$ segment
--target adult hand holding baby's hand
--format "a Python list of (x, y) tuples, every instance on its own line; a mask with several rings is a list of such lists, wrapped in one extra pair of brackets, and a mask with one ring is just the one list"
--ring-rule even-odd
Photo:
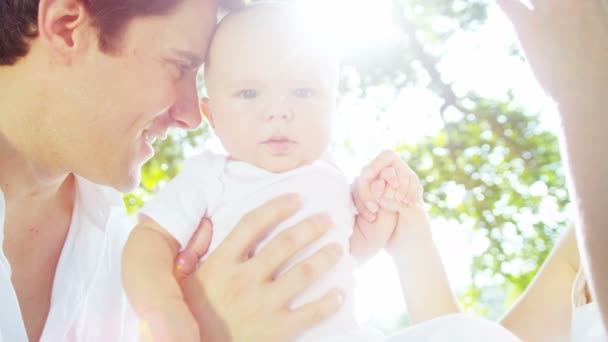
[[(325, 216), (311, 217), (276, 236), (256, 254), (250, 257), (250, 252), (266, 233), (299, 209), (299, 201), (295, 196), (287, 195), (275, 199), (246, 215), (224, 241), (207, 258), (194, 274), (184, 279), (182, 287), (187, 301), (199, 324), (201, 337), (204, 341), (281, 341), (291, 339), (304, 330), (317, 324), (337, 311), (342, 301), (342, 294), (336, 289), (317, 301), (293, 310), (288, 307), (291, 300), (336, 264), (341, 254), (338, 246), (330, 245), (323, 248), (312, 256), (300, 262), (276, 278), (272, 275), (294, 255), (327, 232), (333, 226)], [(182, 266), (184, 270), (192, 265)]]
[(362, 171), (361, 176), (357, 179), (353, 185), (353, 199), (359, 212), (367, 221), (372, 222), (376, 219), (376, 215), (381, 208), (395, 212), (403, 211), (407, 206), (412, 207), (421, 207), (423, 202), (422, 195), (422, 188), (417, 176), (401, 159), (397, 153), (388, 150), (383, 152), (367, 166)]
[(353, 183), (353, 200), (359, 212), (356, 223), (355, 230), (351, 238), (351, 253), (360, 260), (365, 260), (373, 255), (383, 248), (387, 248), (390, 252), (394, 247), (395, 235), (402, 239), (401, 232), (397, 232), (398, 224), (402, 231), (413, 225), (421, 227), (420, 221), (426, 222), (426, 215), (423, 208), (422, 187), (417, 176), (401, 159), (394, 151), (384, 151), (366, 167), (362, 171), (361, 176)]

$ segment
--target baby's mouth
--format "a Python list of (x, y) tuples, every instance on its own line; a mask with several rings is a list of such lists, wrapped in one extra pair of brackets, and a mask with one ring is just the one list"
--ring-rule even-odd
[(286, 137), (282, 136), (274, 136), (262, 142), (262, 144), (268, 148), (272, 154), (279, 155), (284, 155), (289, 153), (293, 146), (297, 144), (296, 142)]

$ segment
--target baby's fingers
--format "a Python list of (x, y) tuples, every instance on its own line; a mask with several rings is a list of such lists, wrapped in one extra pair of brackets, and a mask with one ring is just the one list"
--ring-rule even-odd
[[(373, 222), (376, 217), (376, 212), (378, 211), (379, 207), (375, 200), (370, 197), (366, 199), (362, 198), (360, 189), (361, 185), (359, 180), (356, 180), (352, 188), (352, 198), (355, 205), (359, 213), (363, 218), (369, 222)], [(368, 193), (372, 193), (369, 190)]]
[(378, 179), (375, 179), (371, 184), (371, 192), (374, 197), (374, 199), (378, 199), (382, 197), (387, 189), (387, 185), (386, 181)]
[(380, 178), (384, 180), (389, 185), (394, 188), (398, 188), (400, 185), (399, 177), (398, 177), (396, 169), (393, 167), (387, 167), (382, 170), (380, 174)]

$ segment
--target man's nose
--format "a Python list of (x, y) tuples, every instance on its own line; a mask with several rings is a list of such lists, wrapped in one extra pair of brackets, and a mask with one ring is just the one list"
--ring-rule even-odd
[(183, 83), (178, 92), (176, 104), (171, 109), (169, 113), (174, 125), (180, 128), (189, 130), (197, 128), (202, 123), (202, 116), (199, 109), (198, 102), (198, 96), (194, 80), (192, 83), (188, 82), (181, 82)]

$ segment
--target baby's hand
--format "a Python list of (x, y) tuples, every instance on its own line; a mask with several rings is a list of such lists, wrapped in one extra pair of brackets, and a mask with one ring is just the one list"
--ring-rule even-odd
[[(407, 165), (402, 161), (398, 159), (393, 167), (384, 169), (379, 180), (375, 180), (372, 184), (372, 190), (377, 187), (374, 183), (379, 182), (383, 182), (385, 186), (383, 193), (372, 192), (376, 197), (381, 208), (403, 214), (412, 209), (423, 210), (423, 188), (419, 179), (415, 172)], [(386, 173), (385, 170), (389, 170), (396, 175), (398, 182), (398, 186), (387, 186), (392, 184), (384, 178)]]
[(422, 208), (422, 191), (417, 177), (413, 171), (401, 160), (397, 154), (391, 151), (384, 151), (378, 157), (362, 170), (360, 177), (353, 183), (352, 193), (354, 202), (359, 212), (357, 216), (354, 231), (350, 241), (351, 253), (361, 262), (365, 261), (382, 249), (389, 245), (402, 213), (406, 213), (409, 208), (413, 206)]
[(362, 170), (361, 176), (355, 182), (353, 188), (353, 199), (360, 214), (369, 222), (374, 222), (380, 208), (394, 212), (400, 212), (409, 207), (422, 208), (423, 203), (422, 194), (422, 187), (417, 176), (400, 158), (394, 151), (384, 151), (378, 157)]

